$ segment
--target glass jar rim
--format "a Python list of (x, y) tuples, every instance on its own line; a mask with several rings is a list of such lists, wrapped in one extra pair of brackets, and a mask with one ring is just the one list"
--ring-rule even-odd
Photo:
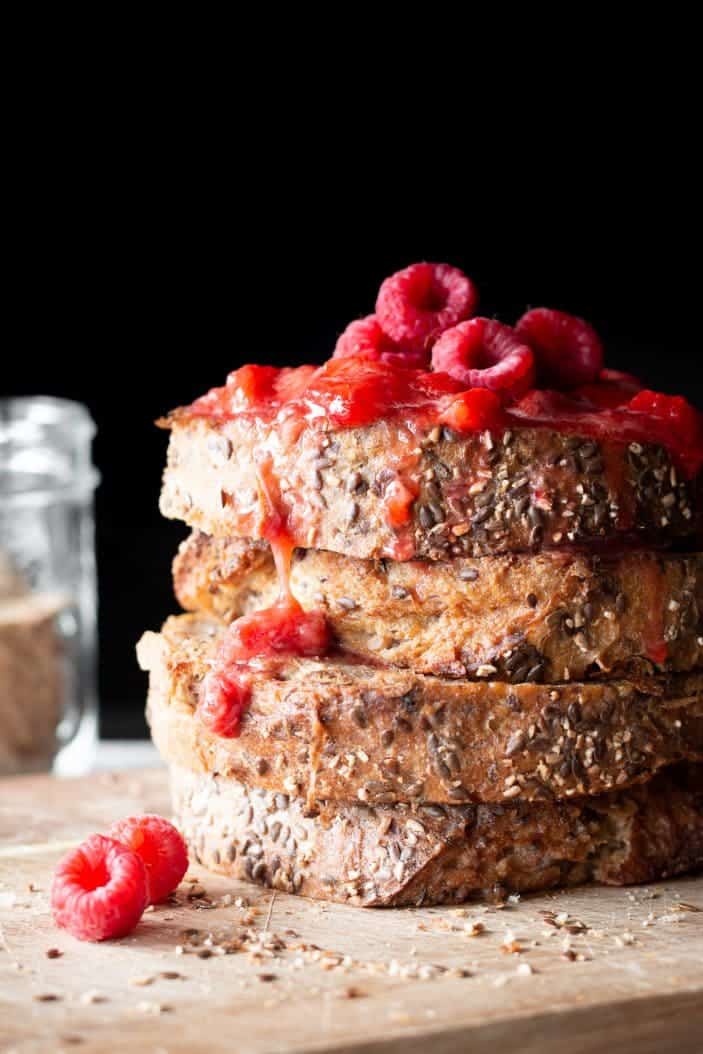
[[(96, 432), (96, 425), (87, 407), (77, 401), (50, 396), (41, 395), (0, 398), (0, 490), (4, 507), (42, 504), (48, 500), (85, 500), (101, 478), (92, 463), (91, 442)], [(13, 478), (19, 482), (13, 486)]]
[(64, 398), (44, 395), (18, 396), (0, 398), (0, 441), (14, 429), (29, 424), (39, 427), (78, 426), (91, 436), (96, 432), (95, 423), (87, 407), (78, 401)]

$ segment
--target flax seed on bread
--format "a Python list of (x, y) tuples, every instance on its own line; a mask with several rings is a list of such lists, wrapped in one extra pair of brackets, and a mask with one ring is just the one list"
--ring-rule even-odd
[(169, 762), (276, 791), (291, 793), (309, 800), (360, 800), (369, 802), (420, 801), (436, 802), (538, 800), (599, 793), (646, 779), (662, 766), (681, 759), (703, 759), (703, 674), (681, 674), (637, 680), (557, 685), (481, 683), (434, 678), (404, 670), (363, 665), (338, 656), (320, 660), (283, 658), (276, 669), (254, 675), (250, 706), (244, 714), (240, 738), (230, 739), (210, 734), (195, 714), (201, 681), (211, 664), (226, 624), (204, 616), (184, 615), (168, 619), (160, 634), (147, 633), (138, 646), (141, 665), (150, 672), (148, 715), (155, 744)]
[[(340, 647), (364, 659), (445, 677), (506, 680), (513, 683), (616, 678), (633, 674), (641, 677), (657, 671), (690, 671), (703, 660), (703, 556), (637, 551), (610, 557), (560, 551), (445, 561), (366, 561), (317, 550), (296, 550), (291, 569), (291, 589), (305, 609), (322, 609)], [(186, 610), (211, 613), (228, 621), (274, 603), (279, 588), (274, 563), (268, 544), (237, 538), (212, 537), (196, 531), (182, 544), (173, 565), (176, 597)]]
[(616, 885), (654, 881), (703, 867), (703, 766), (668, 769), (643, 786), (591, 798), (566, 802), (459, 805), (365, 805), (358, 803), (321, 803), (312, 815), (303, 800), (286, 794), (251, 788), (221, 776), (171, 767), (171, 783), (175, 815), (196, 859), (212, 870), (289, 892), (370, 907), (458, 903), (473, 897), (523, 893), (592, 881)]
[[(438, 426), (414, 429), (397, 417), (336, 431), (323, 421), (290, 429), (244, 415), (226, 419), (194, 417), (187, 410), (175, 412), (166, 422), (172, 431), (161, 499), (161, 512), (213, 535), (261, 538), (273, 503), (295, 546), (330, 550), (354, 557), (404, 560), (420, 557), (438, 560), (550, 548), (631, 543), (665, 545), (694, 537), (697, 529), (695, 486), (678, 472), (668, 451), (657, 445), (598, 440), (528, 426), (493, 436), (487, 432), (460, 435)], [(408, 494), (407, 522), (389, 516), (388, 497), (400, 487)], [(270, 481), (262, 483), (261, 466), (267, 460), (270, 466)]]

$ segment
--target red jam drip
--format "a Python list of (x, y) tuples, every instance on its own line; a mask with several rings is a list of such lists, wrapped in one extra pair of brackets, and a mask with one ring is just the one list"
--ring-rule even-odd
[(384, 503), (388, 524), (395, 529), (405, 526), (411, 522), (413, 505), (419, 493), (419, 485), (413, 481), (395, 477), (387, 486), (384, 497)]
[(218, 648), (213, 665), (203, 681), (197, 713), (201, 721), (211, 732), (224, 738), (239, 737), (243, 717), (250, 703), (254, 674), (258, 672), (274, 673), (277, 665), (288, 656), (322, 657), (330, 650), (331, 638), (325, 614), (320, 611), (305, 611), (291, 593), (290, 574), (293, 544), (280, 501), (278, 482), (268, 459), (259, 465), (258, 483), (263, 513), (260, 534), (271, 546), (279, 580), (279, 598), (274, 605), (238, 619), (229, 626)]
[(279, 600), (292, 599), (290, 587), (290, 570), (294, 545), (288, 525), (286, 513), (280, 498), (280, 490), (271, 461), (268, 457), (260, 463), (257, 469), (257, 480), (261, 507), (263, 511), (259, 531), (259, 536), (270, 543), (277, 573), (279, 588)]
[(292, 596), (286, 596), (269, 608), (238, 618), (227, 630), (218, 648), (214, 664), (202, 682), (198, 712), (199, 718), (211, 732), (225, 738), (235, 738), (240, 735), (242, 719), (250, 703), (254, 675), (258, 672), (272, 673), (280, 662), (289, 656), (322, 657), (330, 648), (330, 634), (324, 613), (317, 611), (305, 612)]
[(287, 369), (247, 365), (229, 375), (226, 386), (212, 390), (178, 415), (226, 420), (241, 415), (294, 428), (325, 421), (335, 428), (361, 427), (383, 419), (402, 417), (411, 425), (445, 424), (459, 432), (502, 431), (517, 427), (532, 427), (623, 443), (656, 443), (668, 449), (685, 476), (693, 477), (703, 465), (703, 418), (684, 399), (644, 391), (633, 396), (633, 385), (627, 376), (604, 370), (601, 381), (567, 393), (532, 390), (517, 403), (503, 408), (494, 394), (486, 389), (463, 390), (461, 383), (447, 374), (394, 367), (378, 362), (346, 358), (329, 361), (319, 368), (309, 366)]

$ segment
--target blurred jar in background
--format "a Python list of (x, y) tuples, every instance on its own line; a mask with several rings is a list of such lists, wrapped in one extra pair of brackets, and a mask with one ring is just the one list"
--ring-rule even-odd
[(91, 442), (96, 430), (88, 410), (79, 403), (46, 397), (0, 400), (0, 775), (54, 769), (65, 775), (88, 770), (93, 760), (97, 734), (96, 667), (96, 599), (93, 496), (99, 477), (91, 462)]

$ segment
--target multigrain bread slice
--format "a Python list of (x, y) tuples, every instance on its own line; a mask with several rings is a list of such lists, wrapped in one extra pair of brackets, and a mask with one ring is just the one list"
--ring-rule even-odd
[[(609, 557), (563, 552), (433, 561), (365, 561), (319, 550), (296, 550), (291, 567), (291, 590), (305, 608), (321, 608), (340, 647), (365, 659), (446, 677), (507, 680), (513, 683), (617, 678), (627, 675), (645, 676), (657, 671), (689, 671), (703, 664), (703, 555), (680, 556), (639, 551)], [(267, 544), (238, 538), (218, 538), (194, 532), (181, 546), (173, 567), (176, 596), (186, 610), (211, 613), (227, 621), (274, 603), (279, 588), (273, 558)]]
[(438, 426), (412, 428), (399, 417), (335, 431), (323, 421), (293, 429), (246, 416), (223, 419), (198, 418), (183, 410), (170, 417), (171, 436), (161, 498), (161, 513), (214, 535), (266, 538), (273, 512), (296, 546), (329, 550), (360, 558), (435, 559), (493, 554), (549, 547), (633, 542), (665, 546), (696, 533), (695, 486), (681, 477), (666, 450), (656, 445), (590, 439), (539, 428), (519, 428), (510, 432), (460, 435)]
[(226, 625), (203, 616), (185, 615), (168, 619), (160, 634), (145, 633), (138, 650), (141, 667), (151, 672), (147, 714), (155, 742), (164, 757), (172, 763), (305, 798), (309, 802), (328, 800), (461, 802), (526, 800), (598, 793), (645, 779), (662, 766), (679, 759), (703, 759), (703, 673), (625, 681), (559, 685), (484, 683), (439, 679), (394, 668), (372, 667), (344, 659), (282, 659), (277, 667), (254, 674), (251, 703), (244, 716), (240, 738), (229, 739), (210, 734), (195, 714), (202, 678), (210, 667)]
[(703, 779), (700, 767), (666, 770), (644, 786), (584, 800), (530, 804), (459, 806), (418, 805), (368, 806), (357, 803), (323, 803), (312, 816), (303, 801), (284, 794), (251, 789), (233, 780), (172, 767), (171, 782), (175, 817), (196, 858), (209, 869), (290, 892), (371, 907), (457, 903), (476, 896), (505, 896), (592, 881), (615, 885), (649, 882), (703, 867)]

